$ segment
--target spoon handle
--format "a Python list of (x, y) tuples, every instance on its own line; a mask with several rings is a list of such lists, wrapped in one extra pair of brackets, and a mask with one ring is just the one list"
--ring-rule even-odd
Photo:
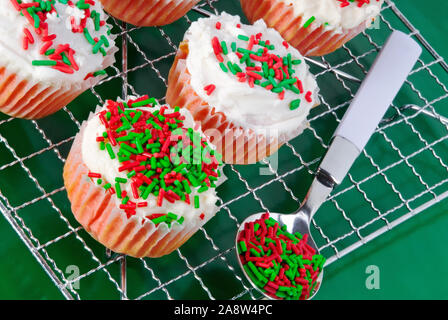
[(364, 148), (369, 139), (388, 108), (392, 103), (394, 99), (420, 55), (422, 50), (420, 46), (409, 36), (399, 31), (394, 31), (387, 41), (360, 87), (350, 106), (336, 131), (335, 135), (341, 136), (354, 143), (360, 151)]
[(356, 159), (362, 151), (400, 89), (421, 53), (421, 48), (411, 37), (399, 31), (394, 31), (386, 42), (359, 89), (335, 132), (333, 140), (317, 172), (316, 177), (311, 186), (301, 210), (306, 211), (309, 217), (311, 218), (333, 189), (335, 185), (341, 183)]
[(361, 151), (362, 151), (405, 81), (421, 53), (422, 49), (411, 37), (399, 31), (394, 31), (386, 42), (359, 89), (334, 134), (335, 138), (320, 167), (334, 178), (336, 183), (340, 183)]

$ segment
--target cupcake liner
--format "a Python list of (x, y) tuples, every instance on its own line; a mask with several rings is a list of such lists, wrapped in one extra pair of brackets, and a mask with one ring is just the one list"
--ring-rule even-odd
[(83, 132), (87, 123), (84, 123), (75, 139), (64, 168), (64, 182), (75, 218), (93, 238), (114, 252), (126, 254), (135, 257), (158, 257), (169, 254), (180, 246), (205, 224), (206, 219), (190, 223), (187, 218), (183, 224), (173, 223), (170, 229), (164, 222), (156, 225), (150, 220), (135, 215), (127, 218), (125, 213), (117, 207), (116, 199), (108, 192), (93, 183), (87, 176), (89, 169), (83, 162), (81, 149)]
[(277, 0), (241, 0), (243, 11), (250, 22), (253, 23), (259, 19), (263, 19), (269, 27), (276, 29), (289, 44), (298, 49), (301, 54), (305, 56), (320, 56), (328, 54), (339, 48), (367, 28), (367, 21), (363, 22), (356, 27), (349, 29), (345, 29), (340, 32), (325, 29), (321, 24), (317, 26), (312, 24), (306, 28), (302, 27), (306, 21), (300, 16), (295, 15), (294, 10), (292, 6), (287, 6), (284, 2)]
[(268, 137), (261, 134), (256, 134), (253, 130), (245, 129), (229, 120), (224, 113), (215, 111), (215, 108), (210, 106), (201, 98), (197, 94), (191, 86), (191, 76), (187, 69), (186, 63), (186, 59), (188, 55), (188, 43), (184, 40), (180, 45), (173, 65), (170, 71), (168, 81), (168, 88), (166, 98), (167, 103), (173, 106), (185, 107), (189, 110), (195, 121), (199, 122), (204, 133), (222, 156), (224, 162), (235, 164), (248, 164), (255, 163), (269, 156), (278, 150), (281, 144), (275, 137)]
[[(33, 72), (23, 66), (20, 59), (16, 59), (15, 55), (7, 54), (2, 54), (0, 61), (0, 112), (1, 112), (13, 117), (29, 119), (40, 119), (56, 112), (68, 104), (85, 91), (94, 86), (107, 76), (104, 75), (90, 78), (81, 81), (71, 80), (71, 82), (65, 73), (60, 79), (53, 79), (46, 81), (42, 81), (33, 75)], [(114, 54), (119, 50), (115, 45), (108, 49), (99, 69), (105, 69), (114, 64), (115, 60)], [(117, 35), (110, 34), (110, 39), (115, 40)], [(0, 45), (0, 50), (5, 50), (4, 46)], [(108, 28), (113, 28), (108, 23)]]
[(0, 111), (13, 117), (29, 119), (38, 119), (49, 115), (57, 111), (66, 105), (83, 92), (91, 86), (86, 84), (61, 87), (57, 85), (45, 85), (31, 79), (26, 79), (15, 73), (8, 71), (6, 67), (0, 68)]
[[(0, 65), (0, 111), (13, 117), (29, 119), (37, 119), (45, 117), (58, 111), (72, 101), (78, 96), (91, 87), (97, 84), (103, 77), (90, 78), (79, 83), (69, 83), (64, 81), (51, 83), (44, 83), (34, 79), (32, 75), (10, 67), (8, 64)], [(114, 55), (117, 49), (110, 51), (104, 61), (103, 66), (105, 68), (113, 64), (115, 60)]]
[(161, 26), (169, 24), (179, 19), (183, 16), (196, 4), (201, 0), (100, 0), (103, 5), (105, 10), (113, 16), (119, 19), (137, 26)]

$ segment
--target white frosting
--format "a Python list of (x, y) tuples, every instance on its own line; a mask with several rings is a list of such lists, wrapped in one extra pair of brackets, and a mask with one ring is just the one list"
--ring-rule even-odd
[[(223, 13), (219, 16), (214, 16), (200, 19), (192, 24), (184, 38), (188, 40), (189, 52), (187, 59), (187, 67), (191, 77), (191, 85), (197, 94), (218, 112), (223, 112), (228, 119), (246, 130), (250, 129), (265, 136), (273, 136), (278, 134), (281, 140), (287, 140), (300, 134), (306, 124), (306, 118), (312, 106), (317, 104), (317, 84), (314, 78), (310, 73), (302, 55), (293, 47), (286, 48), (283, 44), (284, 40), (276, 30), (267, 27), (263, 20), (255, 22), (254, 26), (242, 24), (239, 17)], [(282, 57), (290, 53), (293, 60), (299, 59), (303, 62), (293, 66), (296, 76), (302, 81), (305, 93), (299, 95), (289, 90), (285, 91), (284, 99), (280, 100), (277, 94), (257, 85), (252, 89), (247, 82), (239, 82), (237, 77), (230, 72), (226, 73), (221, 70), (211, 44), (213, 37), (217, 36), (220, 41), (225, 41), (229, 48), (228, 59), (234, 63), (239, 63), (239, 58), (230, 48), (231, 42), (236, 42), (238, 47), (247, 48), (247, 41), (239, 40), (237, 35), (255, 35), (261, 32), (263, 35), (262, 40), (269, 40), (275, 47), (275, 51), (269, 51)], [(299, 98), (301, 99), (300, 107), (294, 111), (289, 108), (290, 102)], [(203, 88), (210, 84), (216, 85), (216, 90), (209, 96)], [(312, 102), (307, 102), (304, 95), (308, 91), (312, 91)], [(218, 20), (222, 25), (219, 31), (215, 26)], [(257, 44), (254, 48), (255, 52), (260, 48)], [(241, 24), (239, 29), (236, 24)]]
[[(183, 216), (186, 223), (193, 223), (200, 224), (200, 216), (203, 212), (205, 222), (212, 217), (217, 211), (216, 203), (218, 199), (214, 188), (210, 188), (202, 193), (198, 193), (197, 188), (191, 187), (191, 192), (190, 197), (191, 203), (190, 205), (185, 202), (180, 200), (173, 203), (166, 200), (162, 202), (162, 206), (157, 206), (157, 198), (151, 193), (146, 200), (133, 198), (130, 182), (129, 178), (127, 183), (121, 185), (122, 190), (126, 190), (130, 200), (136, 203), (144, 201), (148, 201), (148, 207), (136, 208), (136, 215), (142, 218), (154, 213), (164, 213), (171, 212), (179, 216)], [(88, 167), (90, 171), (101, 174), (102, 179), (114, 185), (116, 177), (126, 178), (126, 172), (119, 172), (118, 169), (121, 165), (118, 159), (110, 159), (106, 150), (100, 150), (96, 137), (101, 137), (105, 129), (98, 116), (94, 115), (88, 121), (84, 130), (82, 144), (82, 157), (84, 164)], [(182, 109), (178, 112), (185, 116), (184, 125), (185, 128), (194, 128), (195, 124), (191, 115), (186, 109)], [(199, 208), (195, 208), (194, 203), (194, 197), (198, 195), (200, 204)], [(154, 111), (160, 109), (160, 105), (152, 108), (137, 108), (140, 110), (149, 110)], [(121, 204), (121, 200), (115, 196), (117, 207)], [(173, 113), (173, 109), (166, 109), (165, 114)], [(113, 147), (115, 154), (119, 150), (118, 146)], [(96, 114), (107, 108), (103, 107)]]
[[(57, 13), (48, 14), (47, 20), (49, 33), (57, 36), (54, 40), (51, 48), (55, 48), (60, 44), (68, 44), (75, 51), (74, 58), (80, 69), (72, 74), (64, 73), (47, 66), (32, 66), (32, 60), (49, 60), (46, 56), (40, 54), (39, 52), (44, 42), (38, 36), (26, 18), (17, 11), (9, 0), (0, 0), (0, 65), (7, 65), (13, 72), (18, 72), (25, 77), (33, 76), (33, 79), (44, 83), (53, 83), (64, 82), (75, 83), (83, 81), (87, 74), (102, 70), (115, 60), (110, 56), (117, 51), (114, 40), (115, 36), (107, 34), (107, 26), (101, 27), (99, 31), (95, 31), (93, 20), (89, 18), (86, 26), (92, 37), (100, 38), (103, 34), (109, 41), (109, 47), (104, 47), (107, 53), (107, 59), (99, 51), (96, 55), (92, 53), (92, 45), (87, 41), (82, 33), (75, 33), (71, 32), (70, 16), (74, 17), (77, 24), (83, 16), (85, 11), (64, 5), (56, 1), (54, 5)], [(34, 39), (34, 43), (29, 45), (28, 50), (24, 50), (22, 43), (24, 35), (24, 27), (30, 31)], [(96, 10), (100, 15), (100, 19), (104, 20), (107, 18), (98, 0), (90, 7), (91, 11)], [(34, 2), (31, 0), (22, 0), (23, 3)]]
[(372, 19), (378, 15), (381, 9), (381, 6), (384, 0), (370, 0), (370, 4), (365, 4), (361, 7), (358, 7), (358, 2), (352, 2), (347, 6), (341, 8), (341, 1), (335, 0), (278, 0), (288, 5), (293, 5), (294, 13), (298, 16), (303, 16), (303, 24), (314, 15), (315, 19), (314, 25), (319, 26), (325, 23), (325, 28), (339, 32), (343, 29), (350, 29), (356, 27), (363, 22), (366, 22), (369, 26)]

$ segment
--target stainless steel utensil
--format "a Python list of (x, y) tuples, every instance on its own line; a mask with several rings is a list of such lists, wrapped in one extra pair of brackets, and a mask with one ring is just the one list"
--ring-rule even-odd
[[(336, 131), (332, 142), (319, 168), (302, 205), (297, 212), (292, 214), (270, 213), (270, 217), (278, 221), (281, 226), (286, 225), (288, 231), (293, 233), (309, 234), (308, 244), (318, 252), (318, 249), (310, 233), (310, 223), (315, 213), (327, 198), (336, 185), (342, 182), (354, 162), (362, 151), (400, 89), (421, 53), (422, 49), (411, 37), (399, 31), (395, 31), (391, 35), (382, 49), (350, 105)], [(252, 215), (245, 219), (237, 232), (236, 241), (237, 246), (239, 233), (244, 229), (245, 224), (261, 218), (264, 212)], [(323, 270), (318, 279), (318, 283), (308, 299), (311, 299), (317, 292), (323, 277)], [(251, 284), (257, 287), (246, 274), (241, 262), (238, 257), (241, 268)], [(264, 295), (271, 299), (272, 297)]]

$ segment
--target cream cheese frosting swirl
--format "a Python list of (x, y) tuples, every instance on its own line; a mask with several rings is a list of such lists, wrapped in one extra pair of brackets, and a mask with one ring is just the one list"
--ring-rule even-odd
[[(229, 120), (243, 128), (252, 130), (258, 134), (278, 134), (280, 140), (287, 140), (300, 134), (306, 126), (306, 118), (312, 106), (318, 105), (318, 89), (317, 84), (302, 56), (296, 49), (288, 45), (277, 31), (267, 27), (264, 21), (260, 20), (251, 25), (242, 24), (238, 16), (222, 13), (221, 15), (200, 19), (192, 24), (186, 33), (185, 38), (188, 42), (189, 53), (186, 61), (188, 70), (191, 75), (191, 84), (196, 93), (205, 101), (218, 112), (223, 112)], [(282, 71), (275, 71), (282, 73), (278, 76), (271, 71), (267, 70), (263, 63), (254, 61), (248, 64), (241, 63), (243, 53), (254, 34), (256, 38), (255, 43), (251, 48), (253, 53), (280, 59), (286, 58), (289, 62), (283, 70), (287, 72), (288, 76)], [(288, 78), (294, 83), (286, 85), (284, 90), (277, 88), (271, 88), (267, 81), (269, 77), (261, 79), (257, 74), (261, 69), (271, 73), (272, 83), (276, 86)], [(227, 52), (219, 54), (224, 58), (222, 63), (217, 59), (216, 48), (211, 44), (219, 39), (220, 46), (225, 46)], [(239, 68), (242, 72), (231, 71), (232, 67)], [(245, 70), (245, 81), (241, 81)], [(251, 80), (249, 74), (257, 78)], [(262, 53), (266, 44), (268, 48)], [(271, 70), (276, 67), (271, 65)], [(285, 89), (289, 87), (294, 90)], [(296, 90), (300, 86), (301, 90)]]
[(369, 26), (371, 21), (371, 20), (377, 16), (380, 12), (383, 0), (352, 1), (346, 0), (280, 0), (281, 2), (293, 7), (295, 15), (299, 16), (303, 16), (302, 22), (305, 24), (308, 21), (312, 21), (316, 25), (324, 25), (327, 30), (334, 30), (338, 32), (356, 27), (365, 21)]
[(117, 51), (114, 40), (115, 36), (109, 32), (110, 27), (105, 21), (107, 17), (98, 1), (89, 0), (71, 1), (52, 0), (46, 1), (18, 0), (2, 0), (0, 4), (0, 64), (7, 65), (9, 70), (18, 73), (27, 79), (31, 74), (35, 80), (45, 83), (77, 83), (89, 78), (102, 76), (106, 73), (102, 70), (114, 62), (113, 54)]

